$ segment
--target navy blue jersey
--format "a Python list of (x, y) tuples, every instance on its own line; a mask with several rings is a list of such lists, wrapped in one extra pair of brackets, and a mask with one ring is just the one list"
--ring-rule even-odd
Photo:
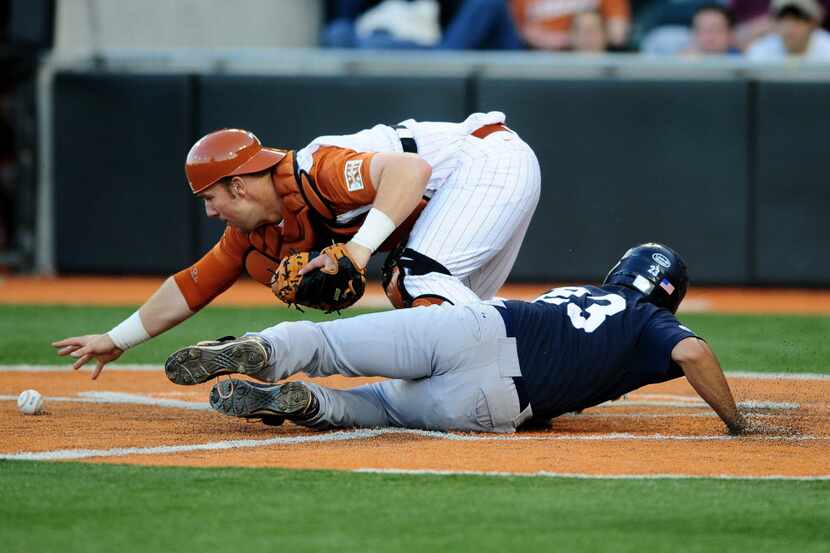
[(551, 417), (589, 407), (620, 396), (645, 385), (669, 380), (683, 375), (682, 370), (671, 358), (671, 352), (678, 342), (696, 334), (681, 325), (671, 312), (645, 302), (642, 294), (621, 286), (609, 285), (603, 287), (589, 286), (555, 288), (533, 302), (506, 301), (501, 312), (506, 324), (508, 335), (516, 338), (520, 364), (534, 416)]

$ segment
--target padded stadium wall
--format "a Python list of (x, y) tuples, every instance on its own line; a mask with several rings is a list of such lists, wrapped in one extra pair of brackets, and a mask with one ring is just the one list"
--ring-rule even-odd
[[(830, 102), (830, 79), (819, 67), (813, 79), (795, 78), (772, 67), (767, 73), (741, 66), (709, 67), (678, 75), (676, 69), (622, 64), (612, 73), (603, 65), (561, 65), (559, 73), (540, 63), (547, 58), (521, 57), (511, 73), (509, 60), (451, 57), (427, 71), (416, 70), (425, 58), (416, 56), (408, 63), (351, 58), (335, 68), (331, 57), (321, 57), (311, 71), (219, 67), (213, 60), (172, 60), (163, 69), (137, 70), (133, 61), (101, 67), (82, 65), (56, 67), (50, 82), (49, 177), (42, 182), (43, 193), (53, 197), (53, 224), (42, 244), (49, 249), (40, 268), (65, 273), (167, 274), (188, 265), (211, 246), (223, 229), (206, 218), (201, 204), (190, 196), (183, 176), (183, 160), (190, 145), (202, 134), (221, 127), (236, 126), (254, 130), (267, 145), (299, 148), (319, 134), (349, 133), (377, 123), (394, 123), (409, 117), (425, 120), (462, 120), (471, 111), (502, 110), (508, 114), (508, 124), (533, 146), (542, 166), (543, 186), (541, 201), (510, 279), (517, 281), (592, 281), (602, 278), (609, 263), (634, 242), (664, 240), (685, 255), (697, 283), (739, 285), (830, 285), (830, 231), (825, 223), (830, 191), (826, 184), (825, 113)], [(105, 178), (92, 178), (88, 151), (95, 151), (95, 172)]]

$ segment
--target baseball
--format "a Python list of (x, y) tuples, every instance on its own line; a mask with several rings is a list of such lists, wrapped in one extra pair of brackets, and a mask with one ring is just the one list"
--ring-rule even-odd
[(24, 390), (18, 397), (17, 402), (18, 409), (25, 415), (37, 415), (42, 413), (44, 404), (44, 398), (39, 392), (33, 389)]

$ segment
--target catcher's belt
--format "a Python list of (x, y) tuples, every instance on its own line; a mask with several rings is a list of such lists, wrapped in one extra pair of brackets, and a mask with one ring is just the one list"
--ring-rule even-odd
[[(412, 131), (408, 128), (402, 125), (394, 126), (402, 146), (403, 151), (409, 153), (418, 153), (417, 143), (414, 138)], [(501, 123), (496, 123), (481, 127), (470, 134), (482, 140), (494, 132), (511, 131), (508, 127)]]

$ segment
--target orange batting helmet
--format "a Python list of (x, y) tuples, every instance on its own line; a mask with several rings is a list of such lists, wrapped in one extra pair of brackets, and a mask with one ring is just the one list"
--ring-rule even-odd
[(196, 142), (189, 151), (185, 166), (185, 170), (189, 184), (194, 194), (198, 194), (225, 177), (259, 172), (276, 165), (287, 153), (277, 150), (264, 148), (258, 138), (251, 132), (240, 129), (223, 129), (206, 135)]

